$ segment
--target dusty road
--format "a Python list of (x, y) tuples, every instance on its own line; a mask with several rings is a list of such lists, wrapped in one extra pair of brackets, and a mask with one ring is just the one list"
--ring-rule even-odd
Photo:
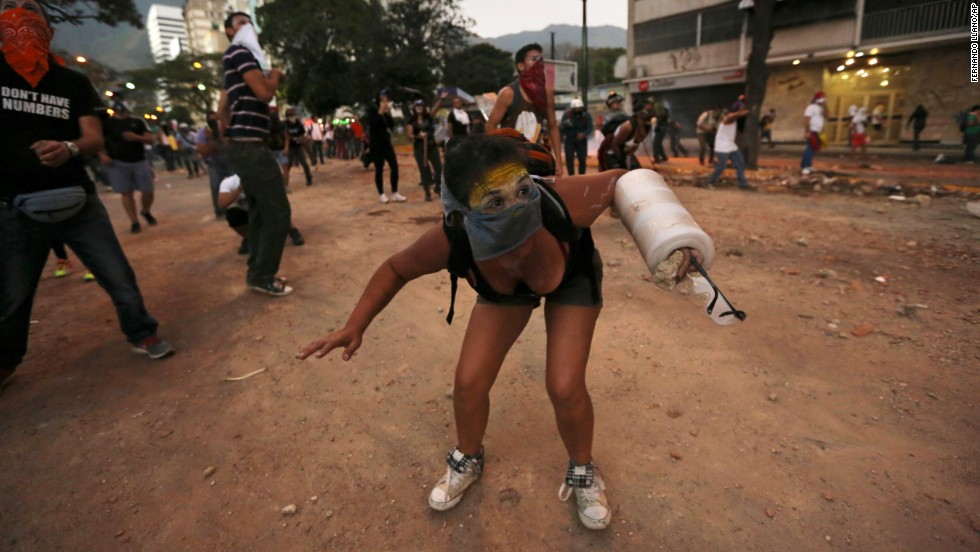
[[(749, 550), (974, 551), (980, 549), (980, 291), (980, 220), (966, 213), (961, 194), (903, 203), (879, 195), (813, 193), (812, 186), (780, 184), (793, 178), (777, 161), (760, 177), (763, 193), (691, 187), (690, 162), (665, 167), (678, 195), (715, 241), (719, 255), (711, 275), (749, 319), (738, 326), (715, 327), (691, 297), (654, 288), (629, 237), (617, 220), (603, 216), (593, 230), (605, 264), (605, 307), (594, 342), (588, 378), (597, 413), (596, 460), (604, 471), (615, 518), (607, 532), (590, 532), (579, 525), (572, 505), (556, 498), (566, 460), (543, 383), (543, 319), (538, 311), (508, 357), (493, 393), (485, 477), (455, 510), (436, 514), (426, 506), (427, 491), (444, 469), (444, 452), (454, 444), (450, 397), (453, 368), (475, 295), (467, 287), (458, 294), (456, 322), (445, 325), (450, 290), (445, 273), (411, 283), (373, 325), (354, 360), (294, 361), (298, 347), (342, 323), (370, 274), (381, 261), (440, 219), (439, 204), (422, 202), (414, 162), (400, 155), (406, 204), (378, 205), (370, 176), (355, 162), (333, 161), (317, 170), (312, 188), (294, 173), (293, 218), (308, 239), (305, 247), (286, 246), (283, 269), (297, 289), (290, 298), (270, 299), (247, 292), (238, 242), (224, 223), (211, 218), (206, 180), (161, 174), (156, 226), (131, 236), (117, 197), (103, 194), (161, 333), (179, 349), (177, 356), (155, 363), (128, 351), (107, 296), (95, 284), (83, 284), (78, 265), (70, 277), (56, 280), (47, 269), (35, 303), (29, 356), (0, 396), (0, 550)], [(953, 184), (980, 180), (976, 167), (954, 167)], [(887, 169), (844, 167), (869, 173), (839, 178), (887, 178)], [(267, 370), (242, 382), (223, 381), (262, 368)], [(940, 185), (928, 165), (913, 168)]]

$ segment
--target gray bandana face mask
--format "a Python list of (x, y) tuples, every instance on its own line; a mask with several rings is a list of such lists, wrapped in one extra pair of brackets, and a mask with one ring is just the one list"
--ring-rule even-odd
[(491, 259), (512, 251), (524, 243), (532, 234), (543, 226), (541, 214), (541, 192), (536, 184), (531, 187), (530, 198), (527, 202), (517, 204), (495, 213), (485, 213), (473, 210), (457, 201), (449, 194), (447, 185), (443, 184), (441, 188), (441, 197), (446, 215), (456, 210), (463, 214), (463, 221), (474, 259), (478, 261)]

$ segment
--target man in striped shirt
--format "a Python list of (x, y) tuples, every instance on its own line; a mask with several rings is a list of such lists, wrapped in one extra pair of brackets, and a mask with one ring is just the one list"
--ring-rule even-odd
[(291, 212), (279, 167), (267, 143), (269, 128), (269, 103), (284, 76), (280, 70), (272, 69), (265, 75), (259, 61), (262, 57), (250, 16), (237, 11), (229, 15), (225, 22), (225, 31), (232, 43), (224, 54), (224, 84), (218, 110), (224, 136), (227, 141), (227, 158), (232, 171), (239, 175), (248, 203), (249, 218), (248, 241), (250, 245), (246, 283), (254, 291), (278, 297), (291, 293), (292, 289), (277, 275), (287, 234), (291, 225)]

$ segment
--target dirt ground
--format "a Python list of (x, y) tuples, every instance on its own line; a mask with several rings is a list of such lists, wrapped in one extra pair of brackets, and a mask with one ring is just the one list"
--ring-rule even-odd
[[(715, 241), (718, 255), (711, 275), (748, 319), (737, 326), (715, 326), (692, 296), (661, 291), (644, 279), (646, 268), (620, 221), (604, 215), (593, 229), (605, 261), (604, 312), (596, 330), (588, 378), (597, 416), (595, 455), (608, 484), (614, 519), (608, 531), (592, 532), (579, 525), (572, 503), (557, 500), (566, 460), (544, 386), (544, 328), (540, 308), (508, 357), (493, 391), (485, 476), (454, 511), (435, 513), (426, 504), (427, 491), (444, 470), (444, 453), (455, 444), (451, 410), (452, 371), (476, 294), (461, 287), (455, 323), (445, 324), (450, 282), (445, 273), (412, 282), (374, 323), (355, 359), (293, 360), (299, 347), (342, 323), (374, 268), (440, 218), (440, 205), (422, 201), (417, 172), (408, 154), (399, 155), (405, 204), (378, 205), (372, 176), (356, 162), (331, 161), (317, 171), (311, 188), (293, 171), (293, 221), (308, 239), (304, 247), (287, 245), (282, 269), (297, 289), (290, 298), (272, 299), (247, 292), (237, 237), (210, 213), (206, 179), (160, 174), (156, 214), (161, 223), (132, 236), (117, 197), (102, 193), (154, 317), (179, 353), (158, 363), (129, 352), (108, 297), (96, 285), (82, 283), (78, 264), (69, 278), (54, 279), (50, 263), (36, 297), (29, 354), (0, 397), (0, 550), (743, 550), (980, 551), (980, 292), (980, 220), (966, 212), (963, 192), (946, 195), (943, 184), (968, 185), (980, 181), (978, 168), (879, 159), (859, 164), (827, 155), (817, 159), (825, 174), (808, 183), (791, 174), (799, 152), (776, 152), (766, 158), (758, 194), (690, 186), (702, 170), (688, 159), (664, 166), (678, 196)], [(938, 196), (913, 202), (887, 199), (887, 187), (896, 182), (937, 187)], [(240, 382), (223, 380), (260, 369), (266, 371)]]

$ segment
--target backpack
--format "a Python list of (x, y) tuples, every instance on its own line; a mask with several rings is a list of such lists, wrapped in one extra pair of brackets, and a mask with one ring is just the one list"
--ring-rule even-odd
[(620, 112), (606, 119), (600, 130), (604, 137), (614, 133), (621, 124), (629, 119), (629, 116), (624, 113)]
[[(542, 192), (541, 210), (543, 227), (559, 240), (570, 244), (568, 266), (565, 273), (574, 275), (583, 263), (592, 263), (594, 247), (590, 229), (576, 227), (572, 222), (566, 206), (557, 193), (547, 183), (541, 173), (548, 173), (548, 166), (539, 159), (541, 146), (529, 143), (520, 134), (514, 131), (524, 143), (529, 152), (526, 164), (528, 171)], [(468, 280), (471, 269), (475, 280), (470, 284), (479, 294), (491, 301), (498, 301), (505, 296), (495, 291), (483, 278), (476, 266), (461, 215), (457, 210), (445, 215), (443, 219), (443, 229), (450, 243), (450, 253), (447, 267), (450, 273), (451, 292), (450, 305), (446, 320), (448, 324), (452, 323), (459, 277)], [(598, 281), (592, 271), (592, 297), (599, 299)], [(550, 166), (550, 174), (554, 174), (554, 164), (552, 159)], [(512, 136), (511, 133), (500, 133)]]

